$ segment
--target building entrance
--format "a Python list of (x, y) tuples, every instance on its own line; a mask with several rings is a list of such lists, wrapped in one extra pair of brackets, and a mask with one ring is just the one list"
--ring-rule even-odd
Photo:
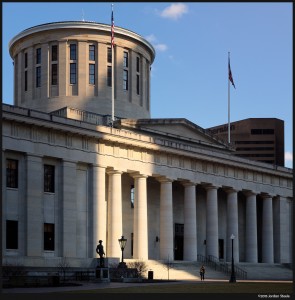
[(174, 246), (174, 260), (183, 260), (183, 248), (184, 230), (184, 224), (181, 224), (175, 223), (175, 229)]

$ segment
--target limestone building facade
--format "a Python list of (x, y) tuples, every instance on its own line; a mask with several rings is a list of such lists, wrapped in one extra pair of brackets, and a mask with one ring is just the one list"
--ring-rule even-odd
[[(103, 240), (106, 256), (110, 258), (120, 258), (122, 253), (117, 240), (123, 235), (128, 239), (123, 257), (141, 260), (176, 260), (195, 261), (201, 256), (211, 256), (224, 261), (231, 261), (231, 235), (234, 234), (234, 257), (236, 262), (267, 263), (292, 263), (293, 221), (293, 172), (289, 169), (234, 156), (232, 149), (202, 128), (186, 119), (150, 119), (150, 67), (155, 57), (155, 50), (144, 38), (125, 29), (116, 28), (115, 73), (116, 98), (115, 114), (117, 118), (113, 126), (108, 126), (107, 118), (110, 113), (111, 91), (108, 85), (108, 49), (110, 45), (110, 26), (96, 23), (84, 22), (63, 22), (40, 25), (23, 31), (10, 42), (10, 50), (15, 69), (15, 105), (2, 104), (3, 142), (2, 156), (3, 166), (3, 260), (12, 261), (17, 259), (26, 266), (55, 266), (61, 257), (66, 257), (72, 266), (83, 267), (91, 265), (97, 256), (95, 249), (99, 240)], [(94, 84), (90, 81), (91, 69), (89, 59), (93, 54), (91, 46), (95, 46)], [(71, 44), (76, 44), (76, 73), (72, 71)], [(126, 57), (128, 53), (128, 84), (126, 89)], [(70, 83), (74, 73), (77, 83)], [(57, 67), (51, 67), (57, 61)]]

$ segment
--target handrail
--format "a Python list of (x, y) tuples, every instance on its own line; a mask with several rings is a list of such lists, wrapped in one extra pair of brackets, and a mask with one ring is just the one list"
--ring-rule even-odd
[[(228, 275), (231, 274), (231, 265), (228, 263), (224, 262), (220, 262), (218, 258), (212, 255), (202, 256), (204, 255), (198, 254), (197, 257), (197, 261), (204, 263), (204, 264), (213, 268), (216, 270), (221, 271), (226, 274)], [(236, 277), (243, 279), (247, 279), (247, 272), (241, 268), (236, 265), (234, 265), (234, 268)]]

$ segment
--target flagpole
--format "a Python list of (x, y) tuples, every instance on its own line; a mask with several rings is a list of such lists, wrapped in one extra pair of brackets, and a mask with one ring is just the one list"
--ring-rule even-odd
[[(228, 142), (230, 145), (230, 82), (229, 73), (228, 76)], [(230, 56), (230, 52), (228, 52), (228, 72), (230, 71), (229, 68)]]
[(114, 90), (115, 86), (114, 77), (114, 27), (113, 10), (113, 4), (111, 5), (112, 9), (112, 13), (111, 36), (111, 46), (112, 64), (112, 126), (113, 128), (114, 120)]

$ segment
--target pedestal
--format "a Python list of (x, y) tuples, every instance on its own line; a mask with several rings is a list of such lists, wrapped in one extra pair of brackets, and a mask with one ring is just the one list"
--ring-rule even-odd
[(96, 267), (96, 273), (95, 271), (96, 277), (95, 282), (110, 282), (109, 273), (109, 268), (104, 267), (100, 268), (102, 267)]

